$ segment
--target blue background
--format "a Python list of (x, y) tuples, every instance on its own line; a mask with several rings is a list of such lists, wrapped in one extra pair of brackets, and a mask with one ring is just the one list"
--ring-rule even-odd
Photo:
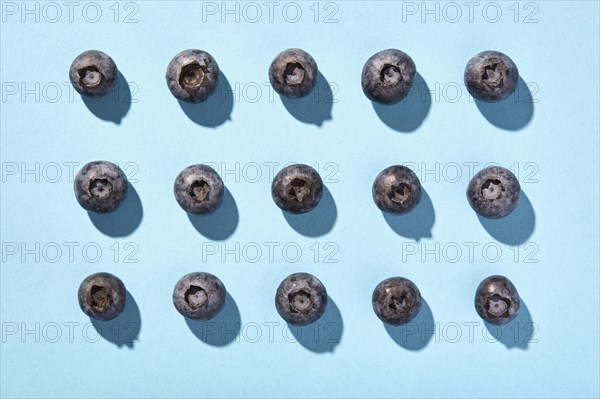
[[(3, 2), (1, 27), (2, 137), (1, 393), (3, 397), (512, 397), (599, 396), (599, 255), (598, 173), (599, 79), (598, 2), (479, 2), (471, 19), (464, 3), (379, 2), (277, 3), (271, 22), (264, 4), (141, 1), (130, 3), (78, 3), (70, 20), (67, 6), (28, 2), (33, 14), (24, 13), (22, 2)], [(109, 216), (89, 216), (76, 204), (69, 171), (97, 158), (117, 162), (126, 170), (134, 189), (123, 208)], [(378, 50), (399, 47), (413, 57), (419, 73), (412, 95), (396, 107), (375, 107), (363, 96), (359, 78), (364, 61)], [(513, 215), (499, 221), (479, 220), (464, 198), (471, 164), (475, 171), (491, 161), (511, 168), (518, 174), (525, 195)], [(224, 75), (220, 89), (207, 104), (193, 107), (177, 103), (164, 82), (165, 67), (176, 53), (187, 48), (205, 49), (215, 57)], [(523, 81), (514, 97), (492, 106), (473, 102), (462, 85), (463, 68), (470, 57), (487, 48), (503, 51), (517, 63)], [(332, 303), (319, 323), (302, 329), (288, 329), (274, 308), (274, 292), (283, 277), (298, 270), (313, 273), (326, 285)], [(318, 209), (303, 216), (285, 217), (270, 199), (270, 174), (291, 161), (317, 165), (329, 189)], [(185, 166), (202, 162), (216, 163), (229, 191), (224, 207), (212, 217), (189, 219), (171, 194), (174, 178)], [(185, 272), (208, 271), (220, 277), (230, 293), (225, 311), (210, 323), (187, 323), (170, 302), (173, 285)], [(300, 102), (283, 103), (268, 86), (267, 69), (277, 52), (289, 47), (302, 47), (316, 59), (322, 76), (314, 95)], [(427, 194), (415, 212), (402, 218), (384, 217), (373, 204), (370, 191), (373, 180), (381, 169), (402, 162), (415, 168)], [(426, 304), (417, 319), (404, 329), (385, 327), (374, 315), (369, 298), (377, 282), (394, 275), (406, 276), (418, 284)], [(100, 102), (86, 104), (68, 85), (68, 68), (75, 55), (92, 48), (108, 52), (122, 72), (120, 88)], [(83, 277), (100, 270), (118, 274), (131, 294), (125, 313), (110, 323), (92, 324), (77, 306), (76, 291)], [(518, 319), (503, 329), (488, 328), (473, 310), (473, 295), (479, 281), (491, 274), (508, 275), (525, 302)]]

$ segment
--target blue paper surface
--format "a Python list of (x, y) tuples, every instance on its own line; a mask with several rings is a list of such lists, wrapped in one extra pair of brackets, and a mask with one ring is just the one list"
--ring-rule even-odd
[[(1, 397), (599, 397), (599, 77), (599, 7), (596, 1), (472, 2), (220, 2), (168, 1), (98, 2), (2, 2), (1, 34), (1, 234)], [(374, 106), (362, 93), (360, 79), (363, 64), (375, 51), (396, 47), (411, 55), (419, 71), (412, 93), (396, 107)], [(133, 190), (122, 208), (109, 216), (90, 216), (77, 204), (72, 187), (73, 175), (87, 162), (101, 159), (118, 163), (128, 175)], [(207, 104), (183, 105), (170, 95), (163, 75), (173, 55), (189, 47), (210, 51), (223, 71), (220, 88)], [(468, 58), (488, 48), (505, 52), (517, 63), (522, 81), (514, 96), (499, 104), (474, 103), (461, 81)], [(470, 176), (490, 162), (510, 168), (520, 179), (523, 195), (515, 213), (495, 222), (476, 217), (464, 195)], [(284, 276), (301, 270), (315, 274), (325, 285), (331, 299), (327, 313), (316, 324), (299, 329), (287, 326), (274, 309), (274, 292)], [(306, 215), (284, 215), (271, 201), (270, 182), (276, 172), (291, 161), (314, 165), (327, 187), (320, 207)], [(230, 293), (224, 311), (210, 323), (187, 322), (175, 309), (170, 298), (177, 279), (192, 271), (208, 271), (220, 277)], [(228, 192), (223, 208), (210, 217), (189, 218), (173, 197), (173, 180), (184, 167), (208, 162), (223, 176)], [(321, 75), (314, 93), (300, 101), (282, 101), (269, 86), (267, 71), (274, 56), (287, 47), (301, 47), (316, 59)], [(372, 204), (371, 187), (376, 174), (392, 164), (404, 164), (416, 171), (426, 192), (417, 210), (403, 217), (386, 217)], [(404, 328), (385, 327), (373, 313), (370, 296), (377, 283), (390, 276), (405, 276), (417, 284), (425, 301), (419, 317)], [(86, 275), (104, 270), (120, 277), (130, 293), (125, 314), (110, 322), (93, 324), (79, 309), (75, 292)], [(121, 74), (118, 89), (99, 102), (84, 102), (68, 82), (68, 67), (79, 52), (99, 49), (113, 57)], [(477, 283), (492, 274), (506, 275), (516, 286), (524, 303), (519, 318), (501, 329), (484, 325), (472, 303)]]

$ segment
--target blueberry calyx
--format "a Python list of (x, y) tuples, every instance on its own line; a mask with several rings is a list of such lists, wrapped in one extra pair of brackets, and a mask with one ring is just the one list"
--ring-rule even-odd
[(311, 193), (310, 186), (306, 181), (302, 179), (296, 178), (291, 181), (290, 186), (291, 186), (288, 195), (290, 200), (295, 202), (302, 203), (305, 197), (306, 197)]
[(296, 62), (291, 62), (286, 65), (283, 78), (286, 81), (288, 85), (300, 85), (305, 77), (305, 71), (303, 67), (300, 63)]
[(109, 180), (105, 176), (100, 178), (96, 178), (91, 181), (89, 187), (89, 191), (92, 197), (99, 200), (106, 200), (112, 195), (113, 187)]
[(117, 277), (108, 273), (103, 272), (93, 274), (85, 278), (80, 285), (77, 293), (80, 308), (86, 315), (97, 320), (111, 320), (121, 314), (125, 307), (127, 292), (123, 282)]
[(90, 290), (91, 298), (91, 305), (94, 310), (99, 313), (102, 313), (112, 305), (112, 296), (109, 289), (103, 286), (97, 285), (93, 285)]
[(380, 79), (383, 84), (387, 86), (393, 86), (403, 81), (402, 73), (400, 69), (395, 65), (385, 64), (381, 70)]
[(392, 202), (401, 204), (405, 202), (410, 196), (411, 189), (408, 185), (404, 183), (400, 183), (399, 185), (393, 185), (388, 193), (388, 196)]
[(500, 198), (504, 189), (504, 188), (500, 180), (494, 179), (487, 179), (482, 186), (481, 193), (484, 199), (492, 201)]
[(189, 306), (195, 309), (200, 307), (204, 305), (208, 300), (208, 296), (205, 290), (200, 287), (195, 285), (191, 285), (186, 291), (184, 295), (185, 299)]
[(188, 194), (195, 200), (200, 203), (201, 203), (206, 199), (210, 192), (210, 187), (208, 183), (204, 180), (194, 180), (188, 188)]
[(91, 65), (84, 68), (77, 70), (80, 78), (80, 85), (85, 86), (91, 88), (101, 85), (105, 78), (105, 77), (100, 71), (97, 66)]
[(504, 64), (498, 61), (496, 62), (490, 60), (490, 63), (484, 67), (484, 72), (482, 76), (482, 80), (486, 81), (489, 86), (503, 86), (503, 81), (504, 75), (508, 75), (509, 73)]
[(497, 294), (495, 294), (486, 300), (485, 308), (487, 315), (491, 318), (509, 318), (509, 310), (511, 302), (508, 298), (504, 298)]
[(205, 77), (205, 73), (203, 69), (198, 62), (194, 62), (189, 64), (182, 67), (181, 70), (179, 80), (180, 86), (185, 90), (189, 92), (194, 90), (201, 86), (203, 82)]
[(290, 305), (290, 311), (292, 312), (305, 314), (305, 315), (309, 313), (312, 307), (313, 302), (310, 294), (303, 290), (299, 290), (299, 291), (291, 293), (288, 297)]

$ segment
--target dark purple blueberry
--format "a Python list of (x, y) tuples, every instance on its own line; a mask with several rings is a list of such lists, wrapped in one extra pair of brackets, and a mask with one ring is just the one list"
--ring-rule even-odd
[(321, 281), (311, 274), (305, 273), (294, 273), (285, 278), (277, 288), (275, 300), (276, 308), (281, 317), (288, 323), (298, 325), (306, 325), (314, 322), (322, 316), (325, 311), (327, 303), (327, 292)]
[(116, 83), (118, 75), (118, 71), (116, 65), (110, 56), (100, 51), (94, 50), (90, 50), (82, 53), (75, 58), (70, 67), (69, 76), (74, 89), (80, 94), (85, 96), (98, 97), (108, 94), (114, 87)]
[(372, 299), (372, 304), (375, 314), (384, 322), (394, 325), (405, 324), (411, 321), (419, 313), (421, 306), (421, 295), (416, 285), (411, 281), (405, 278), (399, 277), (393, 277), (385, 280), (378, 284), (373, 292)]
[(224, 191), (224, 185), (222, 180), (218, 174), (212, 167), (202, 164), (197, 164), (186, 168), (176, 177), (174, 185), (174, 191), (175, 197), (182, 209), (191, 214), (198, 215), (206, 215), (215, 212), (221, 205), (223, 201)]
[(102, 272), (93, 274), (85, 278), (80, 285), (78, 292), (78, 299), (80, 307), (85, 314), (92, 318), (99, 320), (110, 320), (118, 316), (124, 309), (126, 302), (126, 290), (122, 281), (117, 277), (109, 273)]
[(217, 63), (213, 57), (205, 51), (193, 49), (189, 49), (178, 53), (171, 61), (168, 66), (166, 73), (166, 80), (169, 88), (174, 97), (180, 100), (192, 103), (197, 103), (205, 101), (216, 91), (218, 84), (220, 71)]
[(98, 213), (108, 213), (117, 209), (124, 201), (127, 195), (128, 187), (128, 181), (123, 171), (115, 164), (105, 161), (96, 161), (85, 164), (75, 177), (74, 188), (76, 198), (80, 205), (88, 211)]
[(373, 199), (378, 208), (382, 211), (400, 215), (405, 214), (413, 210), (421, 200), (421, 185), (419, 180), (415, 173), (407, 167), (399, 165), (395, 165), (387, 168), (380, 172), (373, 183), (372, 192)]
[(310, 211), (317, 206), (322, 196), (323, 190), (323, 183), (317, 171), (313, 168), (304, 164), (294, 164), (286, 167), (279, 171), (272, 182), (272, 197), (276, 205), (283, 210), (292, 213), (304, 213)]
[(224, 285), (219, 278), (209, 273), (199, 272), (184, 275), (176, 284), (173, 293), (173, 302), (178, 312), (187, 318), (199, 320), (209, 320), (218, 314), (223, 308), (225, 304), (226, 290)]
[(495, 166), (491, 166), (483, 169), (474, 176), (469, 183), (467, 191), (467, 196), (470, 206), (480, 215), (489, 218), (501, 218), (506, 216), (512, 212), (517, 205), (520, 194), (520, 186), (518, 181), (514, 174), (506, 168)]
[(361, 81), (364, 94), (371, 100), (378, 103), (388, 105), (397, 103), (407, 96), (412, 86), (416, 72), (416, 68), (415, 64), (409, 55), (397, 49), (388, 49), (379, 52), (370, 57), (365, 64), (362, 71), (362, 77)]
[(314, 59), (306, 52), (300, 49), (292, 48), (279, 53), (272, 62), (269, 69), (269, 76), (270, 82), (274, 90), (279, 94), (288, 98), (299, 98), (304, 97), (312, 91), (316, 84), (318, 73), (318, 68)]
[(465, 69), (464, 76), (464, 83), (469, 93), (476, 99), (487, 102), (496, 102), (504, 99), (512, 94), (515, 90), (517, 86), (519, 78), (519, 74), (516, 64), (506, 55), (497, 51), (484, 51), (479, 53), (469, 60)]
[(479, 285), (476, 292), (474, 302), (476, 310), (480, 317), (486, 321), (493, 324), (500, 325), (508, 323), (517, 316), (520, 306), (520, 299), (517, 290), (510, 280), (503, 276), (496, 275), (485, 278)]

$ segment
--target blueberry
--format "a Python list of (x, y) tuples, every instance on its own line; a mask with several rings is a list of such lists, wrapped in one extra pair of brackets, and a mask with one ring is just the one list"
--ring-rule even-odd
[(485, 278), (479, 285), (476, 292), (474, 301), (476, 310), (480, 317), (486, 321), (493, 324), (499, 325), (508, 323), (517, 316), (520, 306), (520, 299), (517, 290), (510, 280), (503, 276), (496, 275)]
[(85, 278), (80, 285), (78, 292), (78, 299), (80, 307), (85, 314), (92, 318), (99, 320), (110, 320), (118, 316), (124, 309), (126, 302), (126, 290), (122, 281), (117, 277), (109, 273), (102, 272), (93, 274)]
[(275, 300), (276, 308), (281, 317), (288, 323), (298, 325), (306, 325), (314, 322), (322, 316), (325, 311), (327, 303), (327, 293), (325, 288), (321, 282), (313, 275), (306, 273), (294, 273), (285, 278), (277, 288)]
[(322, 196), (323, 188), (323, 183), (317, 171), (308, 165), (302, 164), (294, 164), (286, 167), (279, 171), (273, 180), (271, 189), (272, 193), (272, 197), (276, 205), (283, 210), (292, 213), (304, 213), (309, 211), (317, 206)]
[(400, 215), (408, 213), (415, 208), (420, 201), (421, 197), (421, 185), (419, 180), (415, 173), (405, 166), (395, 165), (387, 168), (380, 172), (373, 183), (372, 192), (373, 199), (378, 208), (382, 211)]
[(221, 205), (223, 201), (224, 191), (224, 184), (217, 172), (208, 165), (198, 164), (186, 168), (176, 177), (174, 185), (174, 191), (175, 197), (182, 209), (191, 214), (198, 215), (207, 215), (216, 211)]
[(516, 64), (506, 55), (497, 51), (484, 51), (479, 53), (469, 60), (465, 69), (464, 76), (464, 83), (469, 93), (476, 99), (487, 102), (496, 102), (504, 99), (513, 93), (516, 89), (519, 78), (519, 74)]
[(388, 49), (379, 52), (370, 57), (365, 64), (362, 71), (362, 88), (365, 95), (371, 100), (378, 103), (388, 105), (397, 103), (407, 96), (412, 86), (416, 72), (416, 68), (415, 64), (409, 55), (397, 49)]
[(520, 186), (518, 180), (512, 172), (505, 168), (495, 166), (491, 166), (483, 169), (474, 176), (469, 183), (467, 190), (467, 198), (472, 208), (480, 215), (489, 218), (501, 218), (506, 216), (514, 210), (517, 204), (520, 194)]
[(110, 56), (100, 51), (94, 50), (90, 50), (82, 53), (75, 58), (70, 67), (69, 76), (74, 89), (80, 94), (85, 96), (98, 97), (108, 94), (116, 84), (118, 73), (116, 65)]
[(316, 84), (318, 73), (318, 67), (311, 55), (300, 49), (292, 48), (283, 51), (277, 55), (270, 65), (269, 72), (269, 76), (270, 82), (274, 90), (279, 94), (288, 98), (299, 98), (304, 97), (312, 91)]
[(218, 85), (220, 71), (217, 63), (213, 57), (205, 51), (193, 49), (188, 49), (177, 54), (171, 61), (168, 66), (166, 73), (166, 78), (167, 84), (173, 96), (180, 100), (192, 103), (197, 103), (206, 101), (216, 90)]
[(374, 312), (383, 322), (395, 325), (405, 324), (411, 321), (418, 313), (421, 307), (421, 296), (418, 288), (413, 282), (405, 278), (399, 277), (392, 277), (383, 281), (377, 285), (373, 292), (372, 299), (372, 304)]
[(173, 302), (178, 312), (187, 318), (199, 320), (209, 320), (218, 314), (223, 308), (225, 304), (226, 292), (225, 286), (220, 279), (209, 273), (197, 272), (184, 275), (176, 284), (173, 293)]
[(115, 164), (105, 161), (96, 161), (85, 164), (75, 177), (74, 184), (74, 189), (77, 200), (81, 206), (88, 211), (98, 213), (108, 213), (117, 209), (124, 201), (126, 197), (128, 189), (128, 181), (123, 171)]

